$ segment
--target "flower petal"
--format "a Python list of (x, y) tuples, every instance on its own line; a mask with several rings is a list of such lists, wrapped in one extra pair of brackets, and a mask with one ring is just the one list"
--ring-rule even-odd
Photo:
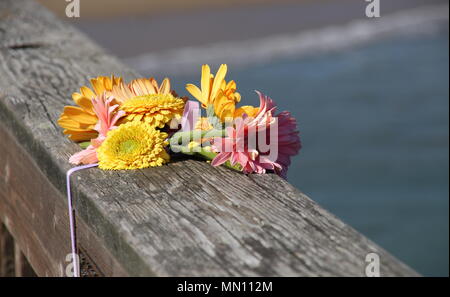
[(229, 152), (223, 152), (225, 153), (220, 153), (211, 161), (211, 165), (214, 166), (218, 166), (224, 163), (231, 158), (231, 153)]
[(82, 108), (73, 106), (66, 106), (65, 105), (63, 114), (68, 117), (78, 122), (85, 124), (96, 124), (97, 120), (97, 117), (92, 115), (85, 112)]
[(207, 104), (210, 102), (207, 102), (208, 100), (210, 92), (210, 78), (211, 74), (210, 73), (210, 69), (209, 65), (205, 65), (202, 65), (201, 86), (202, 100), (205, 101), (207, 101), (203, 104)]
[(205, 100), (203, 100), (202, 93), (202, 91), (196, 86), (192, 84), (186, 84), (186, 90), (194, 97), (201, 102), (201, 103), (206, 104)]
[(215, 77), (214, 80), (212, 87), (210, 98), (210, 100), (214, 100), (221, 86), (222, 82), (223, 82), (227, 72), (227, 66), (226, 64), (222, 64), (219, 68)]

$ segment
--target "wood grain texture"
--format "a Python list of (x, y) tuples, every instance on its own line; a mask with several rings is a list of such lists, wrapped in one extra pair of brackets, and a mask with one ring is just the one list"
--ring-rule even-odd
[[(91, 169), (76, 173), (73, 180), (76, 212), (85, 225), (77, 230), (80, 239), (88, 231), (95, 235), (107, 250), (130, 275), (175, 276), (364, 276), (366, 253), (377, 252), (381, 260), (381, 274), (387, 276), (406, 276), (417, 274), (382, 249), (323, 209), (288, 183), (274, 175), (248, 176), (222, 168), (214, 168), (204, 162), (193, 160), (179, 160), (166, 166), (143, 170), (111, 172)], [(60, 21), (36, 3), (24, 0), (2, 0), (0, 4), (0, 116), (2, 124), (29, 155), (59, 194), (57, 198), (62, 200), (65, 192), (65, 172), (70, 168), (68, 157), (80, 148), (65, 138), (56, 122), (64, 105), (72, 104), (70, 94), (88, 82), (89, 77), (114, 74), (130, 79), (137, 75), (72, 28)], [(104, 263), (98, 267), (103, 270), (109, 263)], [(184, 87), (175, 85), (175, 90)]]
[(34, 271), (28, 262), (26, 258), (23, 253), (22, 253), (18, 244), (16, 243), (14, 247), (15, 270), (15, 276), (18, 277), (35, 277), (36, 275)]
[(8, 231), (5, 225), (0, 222), (0, 277), (9, 277), (14, 276), (15, 263), (14, 258), (14, 239)]
[[(64, 195), (58, 190), (53, 185), (39, 169), (35, 162), (27, 152), (23, 149), (12, 135), (4, 127), (0, 121), (0, 154), (2, 162), (0, 169), (0, 221), (3, 221), (13, 236), (16, 244), (21, 250), (37, 274), (41, 276), (66, 276), (66, 268), (70, 262), (66, 256), (71, 252), (70, 245), (67, 204)], [(82, 275), (89, 276), (98, 276), (102, 275), (119, 276), (127, 275), (119, 263), (115, 260), (97, 237), (81, 218), (77, 216), (76, 220), (78, 232), (78, 242)]]

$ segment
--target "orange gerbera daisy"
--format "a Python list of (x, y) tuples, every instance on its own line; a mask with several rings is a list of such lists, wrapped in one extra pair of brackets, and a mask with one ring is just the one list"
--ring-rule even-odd
[(216, 116), (223, 122), (224, 122), (226, 118), (234, 118), (236, 109), (234, 105), (241, 100), (241, 95), (236, 90), (236, 83), (232, 80), (227, 83), (225, 79), (227, 72), (227, 65), (223, 64), (220, 66), (215, 76), (211, 73), (209, 65), (202, 65), (201, 84), (201, 89), (192, 84), (187, 84), (186, 89), (198, 100), (202, 103), (202, 107), (206, 108), (210, 105), (213, 105)]
[(127, 85), (123, 83), (113, 87), (111, 94), (121, 105), (120, 109), (126, 112), (125, 121), (139, 121), (147, 123), (151, 126), (155, 127), (162, 128), (173, 119), (181, 119), (185, 103), (185, 99), (176, 97), (177, 95), (171, 88), (169, 79), (165, 78), (160, 86), (154, 78), (145, 79), (141, 78), (132, 81)]
[(159, 86), (158, 82), (152, 77), (148, 79), (142, 78), (132, 80), (128, 85), (122, 82), (118, 84), (112, 88), (111, 94), (119, 103), (123, 103), (129, 99), (139, 96), (149, 95), (154, 94), (171, 94), (175, 97), (179, 97), (178, 96), (175, 91), (171, 90), (171, 86), (169, 78), (165, 78)]
[(94, 128), (98, 120), (93, 108), (92, 99), (102, 94), (106, 91), (111, 91), (113, 87), (122, 82), (122, 78), (112, 76), (110, 77), (100, 76), (90, 80), (93, 90), (85, 86), (80, 88), (80, 93), (76, 92), (72, 94), (72, 100), (79, 106), (66, 106), (57, 123), (64, 129), (63, 133), (69, 135), (69, 139), (76, 141), (88, 141), (98, 136), (98, 132)]

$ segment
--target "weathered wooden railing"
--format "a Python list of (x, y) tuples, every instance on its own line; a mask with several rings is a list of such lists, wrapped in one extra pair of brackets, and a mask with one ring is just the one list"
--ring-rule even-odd
[[(379, 254), (381, 275), (391, 276), (417, 275), (412, 270), (326, 211), (285, 181), (272, 174), (247, 176), (222, 168), (214, 168), (203, 162), (185, 160), (158, 168), (121, 172), (112, 172), (90, 169), (75, 174), (73, 192), (75, 201), (77, 238), (83, 275), (218, 276), (365, 276), (366, 254), (373, 252)], [(137, 77), (135, 73), (104, 52), (84, 36), (32, 1), (18, 0), (1, 0), (0, 8), (0, 221), (0, 274), (30, 275), (26, 260), (38, 276), (65, 276), (70, 244), (67, 204), (65, 197), (65, 173), (71, 167), (67, 159), (80, 148), (63, 136), (56, 122), (63, 106), (72, 103), (69, 95), (93, 76), (115, 74), (130, 78)]]

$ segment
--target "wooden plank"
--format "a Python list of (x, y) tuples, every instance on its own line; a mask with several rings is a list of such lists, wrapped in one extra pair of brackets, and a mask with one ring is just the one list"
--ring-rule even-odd
[[(73, 190), (77, 215), (77, 232), (80, 244), (90, 259), (106, 250), (111, 256), (95, 263), (106, 276), (117, 270), (109, 268), (113, 262), (131, 275), (184, 276), (363, 276), (366, 267), (365, 256), (371, 252), (377, 253), (381, 260), (381, 276), (417, 274), (385, 251), (326, 211), (287, 182), (274, 175), (248, 176), (222, 168), (214, 168), (206, 163), (193, 160), (179, 160), (166, 166), (143, 170), (113, 172), (90, 169), (77, 173)], [(23, 0), (6, 0), (0, 2), (0, 114), (3, 131), (0, 139), (11, 137), (6, 143), (1, 142), (0, 192), (9, 192), (0, 196), (0, 214), (38, 275), (56, 275), (61, 273), (62, 256), (68, 253), (69, 243), (64, 195), (65, 191), (65, 173), (70, 168), (68, 157), (80, 148), (65, 138), (56, 122), (64, 105), (71, 104), (70, 94), (86, 83), (89, 77), (113, 74), (131, 78), (137, 75), (112, 57), (107, 55), (87, 38), (59, 20), (34, 2)], [(27, 220), (17, 214), (28, 213)], [(50, 227), (53, 232), (42, 232)]]
[(14, 276), (14, 240), (4, 225), (0, 221), (0, 277), (9, 277)]
[[(67, 256), (71, 251), (70, 244), (67, 207), (64, 195), (54, 187), (38, 168), (34, 161), (4, 128), (2, 123), (0, 123), (0, 149), (3, 167), (0, 167), (0, 221), (5, 222), (24, 254), (38, 275), (43, 276), (66, 276)], [(77, 228), (84, 231), (77, 233), (79, 245), (84, 252), (89, 254), (90, 258), (83, 261), (85, 270), (93, 270), (89, 272), (82, 271), (87, 275), (101, 275), (122, 276), (127, 274), (111, 255), (81, 218), (77, 217)]]
[(35, 277), (36, 275), (24, 255), (21, 251), (19, 246), (15, 243), (14, 250), (15, 270), (15, 276), (18, 277)]

